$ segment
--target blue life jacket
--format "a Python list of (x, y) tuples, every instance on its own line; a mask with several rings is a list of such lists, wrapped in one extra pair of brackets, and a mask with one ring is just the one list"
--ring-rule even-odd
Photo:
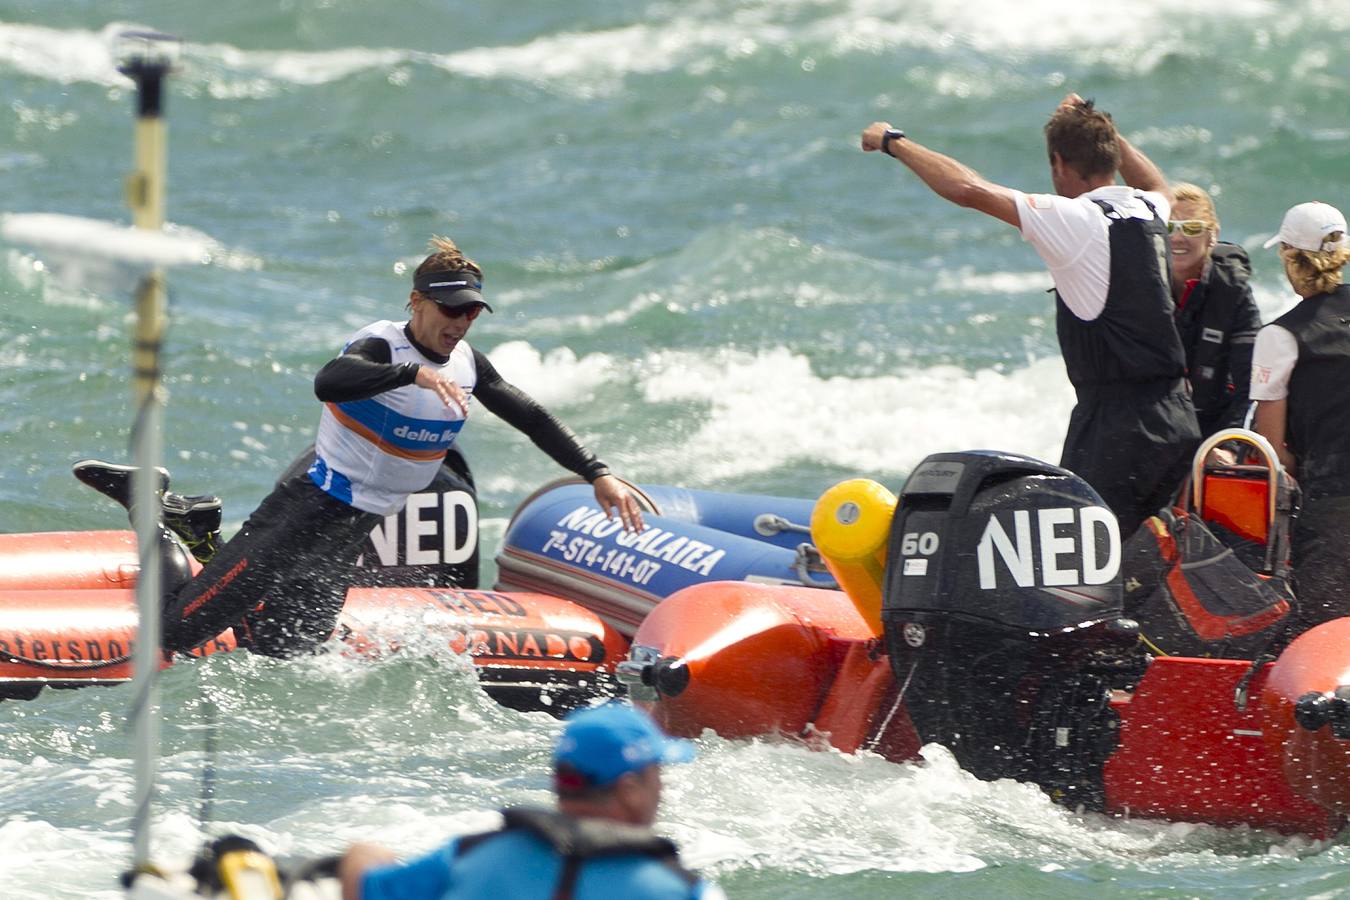
[(721, 896), (720, 892), (680, 865), (675, 844), (645, 828), (600, 819), (578, 818), (547, 810), (517, 807), (502, 810), (505, 823), (502, 829), (456, 838), (432, 854), (404, 865), (370, 871), (362, 882), (362, 900), (397, 900), (440, 897), (444, 900), (603, 900), (620, 897), (642, 900), (693, 900)]

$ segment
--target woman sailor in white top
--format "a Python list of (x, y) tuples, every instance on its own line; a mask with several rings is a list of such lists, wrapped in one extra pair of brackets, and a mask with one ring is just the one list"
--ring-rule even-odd
[(165, 533), (165, 595), (163, 643), (167, 650), (188, 649), (233, 625), (240, 643), (267, 655), (288, 656), (310, 650), (330, 636), (345, 598), (347, 583), (329, 576), (336, 561), (354, 560), (371, 528), (431, 482), (467, 418), (472, 398), (522, 432), (557, 462), (592, 483), (597, 501), (607, 514), (618, 513), (627, 529), (639, 532), (643, 526), (637, 498), (564, 425), (517, 388), (502, 379), (490, 362), (464, 340), (475, 318), (490, 307), (481, 296), (482, 270), (448, 239), (435, 238), (430, 255), (416, 268), (407, 322), (380, 321), (362, 328), (315, 377), (315, 393), (323, 403), (313, 466), (282, 480), (194, 579), (186, 577), (186, 567), (172, 565), (178, 545)]
[(1322, 202), (1297, 204), (1286, 213), (1278, 233), (1265, 246), (1280, 245), (1280, 255), (1292, 288), (1303, 299), (1290, 311), (1259, 331), (1254, 348), (1250, 397), (1257, 402), (1253, 428), (1268, 438), (1302, 490), (1304, 502), (1291, 534), (1291, 562), (1297, 599), (1297, 631), (1350, 613), (1350, 429), (1350, 288), (1343, 283), (1343, 268), (1350, 259), (1346, 220), (1338, 209)]

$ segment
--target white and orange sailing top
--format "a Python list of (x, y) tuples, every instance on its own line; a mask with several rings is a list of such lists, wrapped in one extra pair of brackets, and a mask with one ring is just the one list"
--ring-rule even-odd
[[(314, 483), (331, 496), (361, 510), (382, 515), (393, 514), (403, 507), (409, 495), (430, 485), (466, 419), (457, 407), (447, 407), (435, 392), (410, 384), (387, 390), (365, 399), (324, 404), (316, 437), (316, 460), (308, 472)], [(478, 377), (473, 350), (466, 341), (460, 341), (444, 363), (427, 357), (409, 341), (402, 324), (386, 320), (373, 323), (353, 334), (346, 347), (373, 336), (388, 342), (392, 355), (391, 364), (399, 368), (410, 363), (444, 369), (467, 394), (472, 395)]]

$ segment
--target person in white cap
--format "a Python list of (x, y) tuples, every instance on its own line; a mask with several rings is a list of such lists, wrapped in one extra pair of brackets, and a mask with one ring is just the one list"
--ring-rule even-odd
[(670, 738), (643, 712), (625, 703), (614, 702), (570, 714), (553, 757), (553, 785), (557, 800), (557, 810), (517, 807), (503, 809), (504, 826), (498, 830), (454, 839), (427, 855), (398, 865), (392, 852), (378, 844), (354, 843), (342, 857), (338, 867), (344, 900), (455, 900), (459, 898), (491, 898), (495, 900), (605, 900), (726, 900), (721, 889), (681, 867), (674, 843), (651, 832), (661, 797), (661, 766), (692, 760), (695, 751), (689, 741)]
[(1293, 309), (1259, 331), (1253, 354), (1251, 397), (1257, 402), (1254, 427), (1273, 444), (1284, 466), (1293, 474), (1303, 491), (1303, 505), (1291, 538), (1293, 578), (1298, 601), (1297, 625), (1304, 628), (1350, 613), (1350, 458), (1350, 288), (1343, 284), (1343, 268), (1350, 257), (1346, 220), (1338, 209), (1320, 201), (1296, 204), (1285, 215), (1278, 233), (1263, 245), (1268, 249), (1278, 243), (1287, 278), (1301, 300)]

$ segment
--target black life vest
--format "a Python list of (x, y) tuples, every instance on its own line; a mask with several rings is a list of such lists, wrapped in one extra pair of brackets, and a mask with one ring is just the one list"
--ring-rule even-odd
[(1165, 225), (1150, 202), (1143, 200), (1153, 215), (1148, 221), (1120, 214), (1107, 200), (1092, 200), (1109, 219), (1110, 264), (1108, 293), (1102, 313), (1091, 322), (1077, 318), (1056, 291), (1057, 334), (1069, 378), (1079, 392), (1116, 385), (1156, 383), (1183, 377), (1185, 370), (1185, 356), (1174, 320), (1175, 307), (1170, 288), (1170, 250)]
[(1307, 298), (1275, 322), (1292, 333), (1297, 342), (1299, 355), (1290, 380), (1288, 399), (1288, 443), (1298, 462), (1295, 474), (1307, 500), (1327, 496), (1350, 496), (1350, 387), (1350, 291), (1350, 286), (1341, 285), (1332, 292)]
[(665, 865), (692, 887), (698, 883), (700, 878), (680, 865), (677, 848), (671, 841), (655, 834), (648, 828), (597, 818), (580, 818), (549, 810), (525, 807), (512, 807), (501, 810), (505, 825), (500, 829), (464, 837), (458, 841), (456, 855), (461, 856), (479, 844), (501, 834), (514, 831), (526, 831), (548, 844), (563, 860), (562, 872), (553, 894), (553, 900), (571, 900), (582, 865), (588, 860), (608, 856), (649, 856)]
[(1238, 245), (1219, 241), (1213, 249), (1205, 272), (1176, 314), (1176, 323), (1186, 355), (1187, 371), (1192, 390), (1192, 398), (1203, 437), (1223, 428), (1241, 426), (1247, 412), (1252, 346), (1261, 324), (1260, 315), (1249, 287), (1251, 268), (1247, 252)]

